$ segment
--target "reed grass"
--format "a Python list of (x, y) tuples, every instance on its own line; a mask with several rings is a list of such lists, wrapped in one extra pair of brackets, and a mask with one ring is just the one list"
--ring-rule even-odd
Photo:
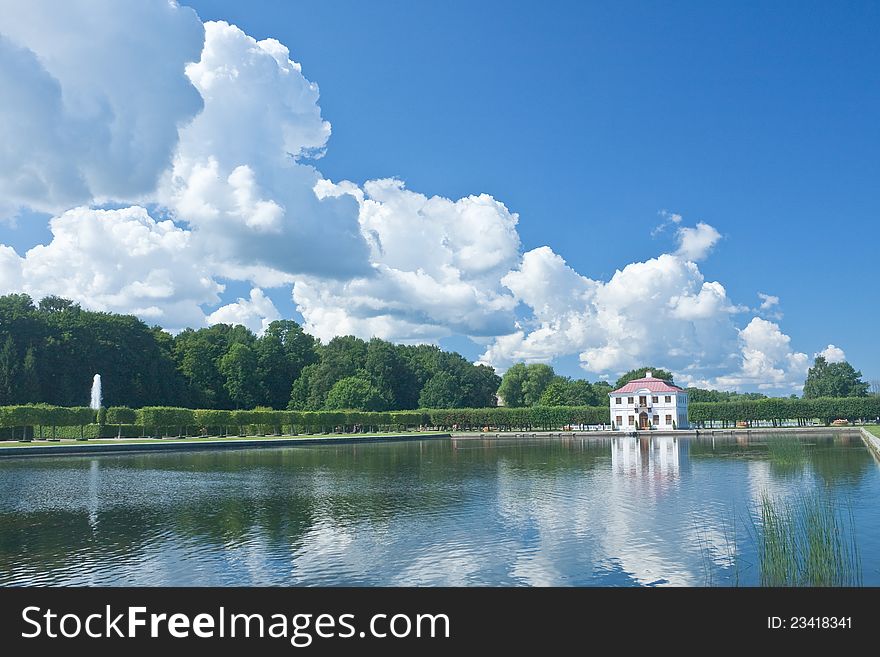
[(757, 506), (754, 530), (760, 570), (760, 585), (765, 586), (860, 586), (862, 582), (862, 571), (851, 507), (847, 506), (846, 510), (837, 508), (828, 494), (817, 492), (800, 496), (792, 502), (780, 500), (763, 493)]
[(771, 462), (775, 465), (786, 467), (802, 466), (806, 458), (806, 449), (802, 441), (796, 437), (790, 436), (784, 436), (770, 439), (767, 444)]

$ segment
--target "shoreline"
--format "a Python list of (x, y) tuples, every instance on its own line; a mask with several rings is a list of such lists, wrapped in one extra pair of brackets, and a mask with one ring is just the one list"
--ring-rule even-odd
[(0, 459), (11, 458), (47, 457), (69, 455), (104, 455), (122, 453), (171, 452), (194, 451), (217, 451), (243, 449), (342, 444), (412, 441), (437, 438), (450, 439), (451, 433), (410, 433), (348, 435), (344, 434), (320, 437), (271, 437), (198, 438), (180, 439), (176, 438), (150, 439), (134, 441), (122, 439), (117, 442), (101, 442), (79, 441), (72, 443), (46, 445), (42, 443), (29, 446), (0, 447)]
[[(463, 440), (516, 438), (581, 438), (606, 439), (628, 435), (618, 431), (514, 431), (508, 432), (490, 431), (486, 432), (428, 432), (373, 434), (343, 434), (323, 436), (266, 436), (211, 438), (119, 439), (103, 439), (92, 441), (74, 441), (57, 444), (46, 444), (42, 440), (28, 445), (0, 446), (0, 460), (7, 458), (47, 457), (69, 455), (107, 455), (119, 453), (133, 453), (225, 450), (322, 445), (410, 441), (440, 439)], [(831, 426), (827, 427), (773, 427), (661, 431), (657, 430), (636, 432), (635, 436), (640, 438), (656, 436), (688, 438), (706, 436), (764, 436), (784, 434), (799, 434), (856, 433), (876, 456), (880, 459), (880, 440), (861, 426)]]
[(481, 432), (452, 432), (452, 438), (474, 439), (478, 438), (535, 437), (611, 438), (632, 435), (639, 438), (657, 436), (690, 437), (713, 436), (736, 436), (786, 434), (858, 433), (871, 434), (860, 426), (830, 426), (828, 427), (776, 427), (712, 429), (686, 429), (669, 431), (657, 430), (644, 430), (629, 434), (625, 432), (608, 430), (600, 431), (531, 431), (499, 432), (495, 431)]
[(860, 426), (860, 433), (863, 441), (868, 449), (880, 464), (880, 438), (865, 428)]

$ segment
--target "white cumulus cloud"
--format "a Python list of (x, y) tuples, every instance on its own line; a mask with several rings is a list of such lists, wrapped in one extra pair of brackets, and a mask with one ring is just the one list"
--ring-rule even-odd
[(700, 221), (695, 227), (680, 226), (677, 231), (677, 237), (679, 244), (676, 254), (687, 260), (696, 262), (706, 258), (721, 237), (720, 233), (712, 226)]
[(53, 213), (96, 199), (132, 199), (153, 193), (159, 176), (169, 166), (178, 138), (178, 128), (201, 109), (201, 97), (185, 75), (184, 65), (197, 59), (203, 43), (203, 27), (194, 11), (165, 0), (120, 3), (115, 0), (69, 0), (65, 2), (0, 0), (0, 87), (4, 92), (0, 110), (0, 214), (10, 215), (22, 206)]
[[(19, 259), (21, 290), (38, 299), (52, 294), (75, 300), (90, 309), (138, 315), (148, 321), (175, 330), (205, 323), (201, 304), (217, 304), (222, 289), (206, 267), (193, 258), (190, 247), (191, 233), (174, 225), (170, 220), (156, 222), (143, 207), (135, 206), (116, 210), (72, 209), (51, 220), (52, 239), (48, 244), (35, 246)], [(11, 259), (9, 250), (0, 250), (0, 266)]]
[(205, 23), (205, 41), (200, 60), (186, 67), (187, 76), (204, 99), (204, 109), (181, 133), (173, 165), (160, 186), (159, 199), (192, 228), (196, 245), (207, 256), (232, 269), (255, 266), (289, 275), (306, 273), (334, 279), (369, 274), (368, 248), (360, 231), (357, 202), (349, 196), (318, 198), (313, 188), (323, 179), (318, 171), (301, 160), (322, 154), (332, 129), (321, 117), (318, 86), (305, 78), (300, 65), (290, 59), (289, 50), (275, 39), (256, 40), (235, 26), (221, 21)]
[(846, 361), (846, 355), (844, 350), (830, 343), (826, 348), (814, 355), (814, 357), (823, 356), (828, 363), (842, 362)]
[(15, 250), (11, 247), (0, 244), (0, 294), (5, 294), (14, 293), (20, 291), (22, 287), (22, 283), (21, 260)]
[(206, 317), (206, 324), (211, 325), (223, 323), (225, 324), (242, 325), (259, 335), (265, 332), (271, 322), (280, 319), (281, 315), (271, 300), (258, 288), (252, 288), (248, 299), (238, 298), (236, 302), (221, 307)]
[(739, 333), (741, 344), (742, 359), (740, 370), (719, 376), (716, 381), (721, 387), (738, 388), (745, 386), (755, 386), (763, 390), (775, 389), (795, 391), (802, 387), (809, 365), (807, 354), (794, 351), (790, 346), (791, 338), (782, 332), (778, 324), (755, 316)]
[(579, 275), (547, 246), (526, 253), (519, 269), (504, 277), (503, 281), (518, 300), (533, 311), (519, 330), (496, 339), (481, 357), (482, 361), (504, 368), (519, 360), (534, 362), (577, 353), (584, 369), (596, 373), (621, 371), (649, 362), (668, 362), (697, 371), (709, 371), (724, 366), (736, 341), (736, 329), (730, 316), (739, 310), (728, 298), (723, 284), (705, 281), (697, 265), (677, 255), (665, 254), (647, 261), (630, 264), (615, 273), (608, 282), (594, 281)]
[(434, 341), (453, 333), (477, 336), (493, 336), (507, 331), (514, 320), (514, 298), (500, 285), (500, 279), (519, 259), (519, 238), (516, 231), (517, 215), (489, 195), (470, 196), (455, 201), (440, 197), (428, 197), (405, 189), (399, 180), (369, 180), (362, 189), (347, 181), (336, 185), (324, 180), (315, 188), (321, 198), (348, 197), (358, 200), (360, 228), (370, 248), (370, 274), (344, 281), (313, 277), (298, 277), (292, 296), (305, 320), (307, 329), (323, 339), (348, 333), (364, 337), (374, 336), (403, 341)]

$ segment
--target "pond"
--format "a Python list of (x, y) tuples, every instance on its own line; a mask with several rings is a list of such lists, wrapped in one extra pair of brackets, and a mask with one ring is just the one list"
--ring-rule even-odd
[(791, 500), (811, 491), (823, 491), (851, 522), (864, 585), (880, 585), (880, 467), (855, 433), (803, 437), (795, 451), (768, 449), (771, 438), (668, 437), (572, 438), (470, 438), (239, 450), (0, 460), (0, 585), (304, 585), (503, 586), (754, 585), (760, 582), (756, 512), (763, 494)]

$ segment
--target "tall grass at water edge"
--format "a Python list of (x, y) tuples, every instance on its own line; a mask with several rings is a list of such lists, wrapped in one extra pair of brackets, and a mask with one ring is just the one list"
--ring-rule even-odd
[(793, 467), (802, 465), (806, 459), (806, 448), (803, 442), (796, 437), (790, 436), (785, 436), (769, 440), (767, 444), (770, 461), (774, 465), (786, 467)]
[(765, 586), (860, 586), (862, 582), (862, 570), (851, 507), (839, 508), (828, 493), (816, 492), (802, 495), (791, 501), (777, 499), (764, 492), (757, 505), (752, 532), (756, 543), (760, 573), (760, 585)]
[(744, 584), (743, 577), (757, 565), (759, 586), (769, 587), (826, 586), (862, 586), (862, 567), (851, 506), (836, 503), (828, 492), (814, 491), (789, 500), (779, 499), (764, 491), (745, 523), (749, 540), (753, 543), (757, 557), (755, 564), (742, 561), (736, 519), (722, 523), (724, 540), (721, 545), (712, 546), (707, 525), (695, 522), (696, 536), (703, 563), (703, 575), (706, 586), (730, 585), (737, 586)]

